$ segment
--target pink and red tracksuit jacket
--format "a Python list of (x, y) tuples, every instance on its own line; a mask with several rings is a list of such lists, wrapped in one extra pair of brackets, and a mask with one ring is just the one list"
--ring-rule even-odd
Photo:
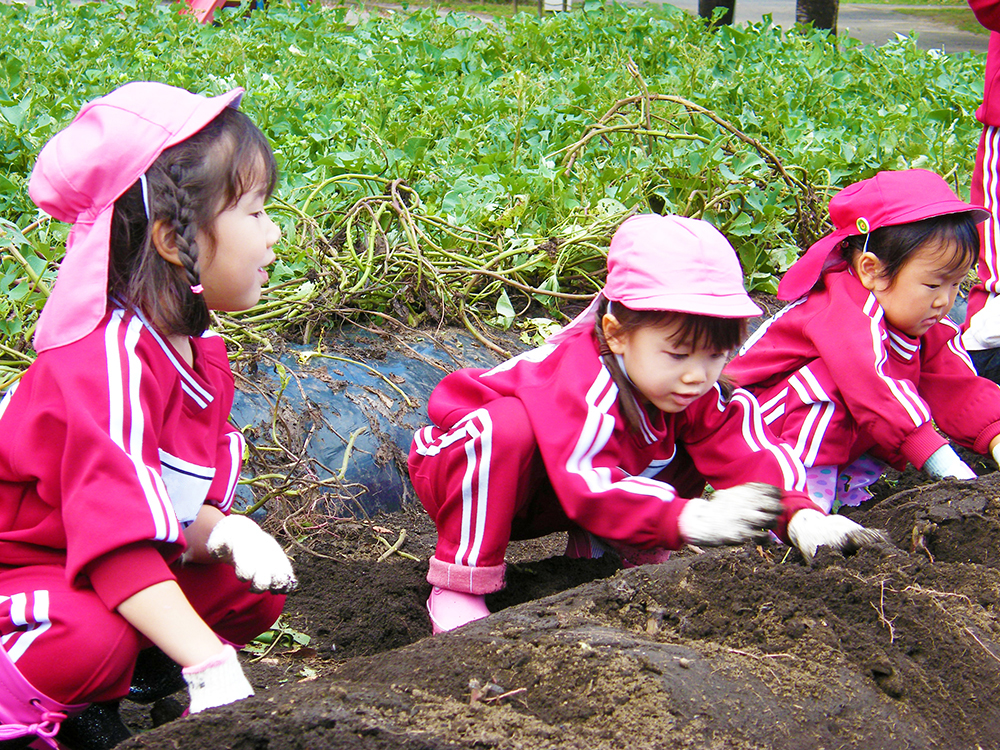
[(138, 650), (150, 646), (116, 611), (121, 602), (157, 583), (176, 580), (193, 607), (220, 636), (240, 646), (268, 628), (280, 612), (285, 597), (250, 592), (228, 564), (181, 565), (179, 558), (185, 547), (184, 528), (206, 503), (228, 512), (234, 500), (244, 445), (242, 434), (228, 423), (235, 388), (223, 340), (213, 333), (190, 339), (195, 361), (190, 367), (164, 338), (134, 312), (112, 308), (97, 329), (76, 342), (42, 352), (0, 403), (0, 628), (5, 656), (35, 688), (56, 701), (78, 703), (113, 699), (126, 693)]
[(946, 318), (917, 339), (889, 327), (874, 294), (868, 291), (844, 263), (823, 275), (821, 286), (781, 310), (757, 329), (724, 371), (729, 377), (758, 396), (766, 422), (777, 436), (791, 446), (806, 466), (844, 466), (867, 452), (901, 470), (909, 462), (920, 468), (933, 452), (948, 442), (934, 425), (962, 445), (980, 453), (987, 453), (990, 441), (1000, 433), (1000, 386), (977, 376), (968, 355), (960, 343), (958, 328)]

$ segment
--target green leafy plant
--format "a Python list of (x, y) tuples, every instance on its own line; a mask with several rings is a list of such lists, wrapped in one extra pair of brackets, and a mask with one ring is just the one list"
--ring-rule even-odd
[[(137, 0), (90, 3), (44, 0), (33, 6), (0, 5), (2, 44), (20, 52), (0, 65), (0, 303), (0, 388), (10, 385), (31, 359), (30, 334), (61, 254), (66, 228), (41, 217), (27, 196), (28, 173), (40, 148), (87, 101), (131, 79), (155, 79), (211, 94), (241, 85), (249, 91), (242, 106), (269, 136), (282, 170), (282, 183), (270, 209), (285, 232), (270, 288), (257, 309), (217, 319), (236, 361), (268, 346), (275, 335), (308, 341), (341, 320), (461, 323), (494, 348), (488, 327), (541, 319), (560, 322), (601, 287), (608, 239), (631, 212), (655, 210), (704, 217), (723, 230), (738, 249), (750, 288), (768, 293), (799, 251), (825, 231), (825, 202), (841, 186), (882, 169), (924, 166), (947, 176), (961, 193), (967, 183), (979, 127), (972, 115), (981, 97), (983, 57), (927, 54), (905, 39), (877, 48), (811, 31), (786, 32), (765, 23), (709, 31), (704, 22), (668, 6), (637, 8), (589, 3), (583, 11), (538, 19), (532, 11), (492, 22), (464, 14), (421, 9), (381, 16), (358, 15), (356, 8), (272, 3), (266, 11), (220, 10), (218, 26), (200, 26), (175, 6)], [(530, 321), (524, 335), (536, 341)]]
[(276, 648), (303, 648), (308, 646), (311, 640), (309, 635), (296, 630), (287, 624), (283, 615), (279, 617), (272, 627), (252, 640), (245, 648), (247, 652), (256, 656), (263, 656)]

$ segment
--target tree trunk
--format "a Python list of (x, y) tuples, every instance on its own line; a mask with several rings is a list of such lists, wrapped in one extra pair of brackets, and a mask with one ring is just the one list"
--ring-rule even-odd
[(729, 25), (734, 22), (735, 0), (699, 0), (698, 5), (698, 13), (701, 18), (711, 19), (716, 8), (722, 8), (726, 10), (721, 17), (716, 23), (718, 25)]
[(796, 22), (803, 24), (812, 23), (815, 28), (829, 30), (834, 36), (837, 32), (837, 21), (839, 6), (839, 0), (796, 0)]

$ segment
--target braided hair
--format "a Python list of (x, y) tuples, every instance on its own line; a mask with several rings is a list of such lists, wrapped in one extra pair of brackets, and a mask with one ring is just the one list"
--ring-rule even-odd
[[(210, 258), (215, 248), (214, 223), (219, 214), (235, 205), (248, 190), (263, 182), (269, 197), (277, 183), (277, 166), (267, 139), (246, 115), (233, 108), (226, 108), (204, 128), (188, 139), (164, 151), (146, 172), (146, 199), (139, 180), (116, 201), (111, 230), (108, 293), (124, 305), (140, 310), (156, 329), (166, 335), (200, 335), (210, 326), (209, 310), (201, 294), (195, 293), (200, 281), (200, 257)], [(161, 257), (153, 243), (153, 229), (156, 222), (163, 222), (181, 265), (176, 265)]]

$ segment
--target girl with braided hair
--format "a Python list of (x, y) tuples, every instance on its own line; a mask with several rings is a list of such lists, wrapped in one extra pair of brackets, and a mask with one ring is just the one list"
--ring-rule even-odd
[(28, 185), (33, 200), (56, 219), (73, 223), (57, 282), (34, 330), (37, 359), (0, 403), (0, 537), (0, 747), (111, 748), (128, 733), (116, 711), (120, 698), (151, 700), (188, 685), (191, 713), (253, 695), (234, 650), (272, 626), (296, 582), (289, 560), (276, 541), (245, 516), (230, 513), (243, 452), (243, 435), (228, 423), (235, 388), (223, 340), (208, 329), (210, 310), (242, 311), (257, 303), (281, 232), (263, 208), (276, 183), (277, 168), (266, 138), (237, 107), (242, 89), (209, 98), (159, 83), (134, 82), (90, 103), (41, 152)]

